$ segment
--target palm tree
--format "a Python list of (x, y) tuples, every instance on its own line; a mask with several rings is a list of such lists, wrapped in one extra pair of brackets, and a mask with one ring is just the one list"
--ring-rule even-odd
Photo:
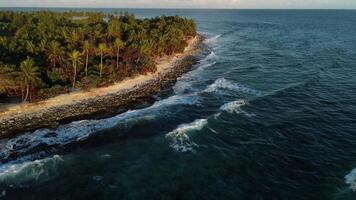
[(103, 62), (103, 58), (107, 52), (107, 45), (104, 43), (100, 43), (96, 51), (97, 51), (97, 55), (101, 56), (100, 57), (100, 79), (102, 76)]
[(110, 44), (108, 45), (107, 46), (107, 55), (110, 56), (111, 61), (116, 54), (116, 51), (114, 46)]
[(76, 30), (72, 30), (70, 33), (65, 35), (65, 39), (66, 41), (69, 45), (69, 47), (73, 49), (77, 47), (77, 44), (80, 39), (79, 36), (78, 32)]
[(47, 39), (42, 39), (38, 44), (38, 51), (41, 52), (46, 52), (47, 51), (46, 47), (47, 49)]
[(111, 42), (114, 37), (119, 37), (120, 35), (120, 22), (118, 18), (112, 16), (109, 21), (108, 23), (107, 34), (107, 41), (110, 42)]
[(93, 44), (87, 40), (86, 39), (83, 43), (83, 54), (84, 54), (86, 58), (85, 65), (85, 76), (87, 76), (88, 72), (88, 68), (89, 54), (91, 54), (93, 50)]
[(80, 52), (76, 50), (74, 50), (70, 53), (69, 54), (69, 58), (72, 62), (73, 76), (73, 80), (72, 85), (74, 89), (75, 87), (76, 79), (77, 69), (77, 65), (79, 61), (80, 63)]
[(64, 49), (59, 42), (55, 41), (51, 41), (47, 50), (48, 60), (53, 67), (55, 68), (57, 64), (59, 64), (63, 61), (64, 53)]
[(119, 62), (120, 50), (124, 45), (124, 42), (119, 38), (117, 38), (114, 43), (114, 47), (116, 48), (116, 67), (118, 70), (119, 66)]
[(32, 41), (26, 41), (26, 48), (27, 52), (31, 53), (32, 54), (36, 54), (36, 47), (33, 43)]
[(3, 36), (0, 36), (0, 46), (2, 46), (7, 48), (8, 46), (8, 41), (7, 37)]
[(26, 93), (24, 97), (22, 98), (24, 102), (27, 101), (28, 98), (30, 94), (31, 87), (35, 86), (36, 83), (40, 81), (39, 75), (39, 69), (36, 65), (35, 67), (35, 63), (33, 59), (29, 57), (27, 57), (27, 59), (21, 62), (20, 66), (21, 70), (20, 75), (20, 79), (23, 85), (26, 86)]

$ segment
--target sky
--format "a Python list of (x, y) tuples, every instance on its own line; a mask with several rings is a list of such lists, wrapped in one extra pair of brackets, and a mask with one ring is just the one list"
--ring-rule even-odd
[(0, 0), (0, 7), (88, 7), (111, 8), (210, 8), (253, 9), (330, 9), (356, 9), (356, 0)]

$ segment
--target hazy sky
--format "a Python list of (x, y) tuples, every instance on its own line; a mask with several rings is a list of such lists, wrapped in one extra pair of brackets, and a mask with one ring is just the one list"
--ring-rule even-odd
[(132, 7), (137, 8), (277, 8), (275, 9), (282, 8), (323, 8), (321, 9), (335, 8), (356, 9), (356, 0), (0, 0), (0, 7), (87, 7), (132, 8)]

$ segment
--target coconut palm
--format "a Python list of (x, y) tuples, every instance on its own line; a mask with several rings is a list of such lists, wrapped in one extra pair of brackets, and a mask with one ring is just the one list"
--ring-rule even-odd
[(60, 44), (59, 42), (55, 41), (51, 41), (49, 44), (47, 51), (48, 59), (48, 60), (52, 66), (54, 68), (63, 61), (64, 55), (64, 49)]
[(70, 33), (65, 35), (65, 39), (71, 49), (73, 49), (77, 47), (78, 42), (80, 39), (80, 37), (77, 31), (76, 30), (72, 30), (71, 32), (70, 30)]
[(21, 81), (23, 86), (25, 86), (26, 90), (25, 96), (22, 98), (24, 102), (28, 100), (29, 95), (31, 100), (30, 92), (31, 88), (36, 86), (34, 85), (40, 81), (39, 75), (40, 77), (39, 70), (39, 69), (36, 65), (35, 67), (35, 63), (33, 59), (29, 57), (27, 57), (27, 59), (21, 62), (20, 66), (21, 70), (20, 75), (20, 81)]
[(72, 61), (73, 77), (72, 87), (74, 88), (75, 87), (77, 72), (77, 68), (78, 64), (80, 61), (80, 55), (81, 55), (79, 51), (75, 50), (68, 54), (70, 60)]
[(84, 54), (86, 58), (84, 59), (86, 59), (85, 62), (85, 76), (87, 76), (88, 72), (88, 66), (89, 56), (92, 52), (93, 50), (93, 46), (92, 42), (91, 42), (87, 40), (86, 39), (83, 43), (83, 54)]
[(32, 54), (36, 54), (36, 47), (33, 43), (32, 41), (26, 41), (26, 48), (27, 52), (31, 53)]
[(4, 36), (0, 36), (0, 46), (6, 47), (7, 49), (8, 45), (8, 39)]
[(119, 38), (117, 38), (116, 40), (115, 38), (114, 46), (116, 49), (116, 67), (118, 70), (119, 66), (119, 62), (120, 50), (124, 45), (124, 42)]
[(107, 52), (107, 45), (104, 43), (100, 43), (98, 46), (97, 51), (96, 49), (97, 55), (101, 56), (100, 57), (100, 71), (99, 75), (101, 79), (102, 76), (103, 64), (103, 59)]
[(120, 23), (119, 19), (115, 17), (111, 17), (111, 19), (109, 21), (107, 31), (107, 38), (110, 43), (114, 37), (119, 37), (120, 35)]

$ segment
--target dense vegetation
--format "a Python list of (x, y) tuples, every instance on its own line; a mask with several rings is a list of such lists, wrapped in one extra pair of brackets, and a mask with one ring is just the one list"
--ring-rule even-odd
[(21, 12), (0, 12), (0, 95), (4, 97), (11, 97), (15, 96), (22, 97), (23, 101), (45, 98), (70, 91), (73, 88), (86, 88), (103, 86), (137, 74), (143, 74), (156, 71), (154, 59), (164, 55), (171, 55), (178, 52), (182, 52), (187, 44), (187, 40), (196, 35), (196, 26), (193, 20), (183, 18), (176, 16), (165, 16), (148, 19), (136, 19), (134, 15), (126, 13), (116, 13), (108, 16), (101, 13), (70, 12), (60, 13), (45, 11), (31, 13)]

